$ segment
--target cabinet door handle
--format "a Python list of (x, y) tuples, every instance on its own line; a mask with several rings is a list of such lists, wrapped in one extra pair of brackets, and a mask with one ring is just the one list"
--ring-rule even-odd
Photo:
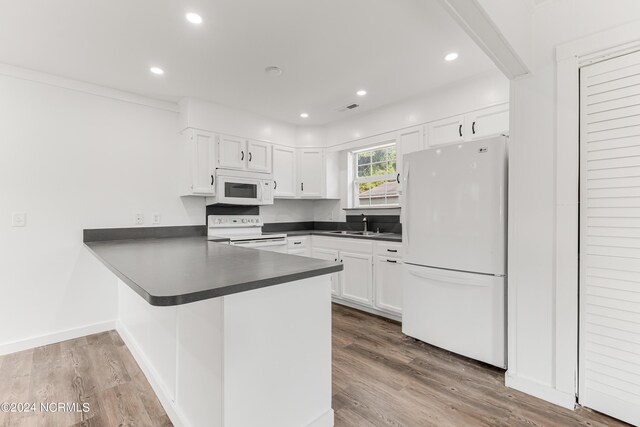
[(274, 190), (277, 189), (277, 181), (274, 180)]
[(462, 131), (462, 127), (463, 127), (461, 123), (459, 126), (459, 136), (461, 137), (463, 136)]
[(400, 173), (397, 173), (397, 175), (396, 179), (398, 184), (400, 183)]
[(387, 249), (388, 252), (397, 253), (398, 250), (396, 249)]
[(302, 181), (301, 186), (301, 191), (304, 191), (304, 184)]
[(475, 131), (475, 126), (476, 124), (475, 120), (472, 124), (472, 134), (473, 134), (477, 133)]
[(386, 261), (390, 263), (397, 263), (397, 260), (393, 260), (387, 259)]
[(245, 157), (244, 151), (241, 151), (241, 160), (244, 160), (244, 155)]
[(296, 242), (294, 242), (294, 245), (299, 245), (303, 243), (300, 241)]
[(336, 258), (335, 257), (334, 262), (337, 262), (339, 260)]
[(249, 154), (249, 158), (248, 159), (250, 163), (252, 160), (252, 154), (251, 152), (247, 153)]
[(212, 173), (211, 178), (211, 186), (215, 185), (214, 184), (214, 176)]

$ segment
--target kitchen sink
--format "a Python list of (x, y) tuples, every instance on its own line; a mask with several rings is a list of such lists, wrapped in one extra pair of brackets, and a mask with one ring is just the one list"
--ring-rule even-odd
[(392, 233), (385, 232), (379, 233), (368, 231), (329, 231), (326, 233), (333, 234), (345, 235), (356, 236), (362, 236), (369, 237), (380, 236), (384, 236), (394, 234)]

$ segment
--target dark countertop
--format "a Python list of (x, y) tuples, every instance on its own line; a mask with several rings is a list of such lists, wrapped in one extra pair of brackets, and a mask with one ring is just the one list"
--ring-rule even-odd
[(331, 237), (360, 239), (367, 240), (372, 240), (402, 243), (402, 234), (388, 234), (364, 236), (334, 233), (327, 230), (296, 230), (295, 231), (267, 232), (262, 234), (285, 234), (289, 237), (307, 235), (315, 235)]
[(327, 274), (343, 270), (342, 264), (309, 258), (247, 248), (242, 248), (208, 241), (206, 236), (84, 242), (91, 252), (125, 283), (152, 305), (159, 306), (179, 305)]

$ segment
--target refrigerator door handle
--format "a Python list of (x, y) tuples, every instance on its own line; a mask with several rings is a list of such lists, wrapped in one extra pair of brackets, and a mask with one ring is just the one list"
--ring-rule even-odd
[(410, 161), (405, 166), (403, 179), (404, 183), (404, 206), (401, 207), (401, 214), (403, 218), (402, 225), (405, 232), (403, 234), (403, 241), (406, 243), (405, 248), (405, 256), (408, 252), (409, 244), (409, 218), (408, 218), (410, 210), (408, 205), (409, 203), (409, 188), (408, 183), (410, 168)]
[[(451, 274), (439, 274), (432, 271), (424, 271), (425, 267), (416, 267), (409, 264), (408, 269), (410, 274), (423, 279), (429, 279), (437, 282), (433, 282), (430, 284), (434, 285), (438, 282), (448, 285), (464, 286), (477, 288), (478, 287), (488, 287), (495, 276), (478, 276), (473, 273), (459, 272)], [(464, 277), (465, 275), (469, 276), (470, 275), (474, 277)]]

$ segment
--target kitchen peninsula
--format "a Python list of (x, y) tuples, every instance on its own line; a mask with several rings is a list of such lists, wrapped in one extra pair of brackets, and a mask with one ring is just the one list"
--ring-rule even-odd
[(106, 230), (85, 230), (85, 246), (119, 278), (119, 312), (117, 329), (149, 380), (174, 425), (195, 426), (333, 426), (333, 412), (331, 405), (331, 280), (329, 274), (342, 270), (341, 264), (303, 257), (236, 247), (209, 240), (197, 226), (176, 232), (171, 230), (158, 234), (158, 229), (140, 232), (134, 239), (126, 229)]

